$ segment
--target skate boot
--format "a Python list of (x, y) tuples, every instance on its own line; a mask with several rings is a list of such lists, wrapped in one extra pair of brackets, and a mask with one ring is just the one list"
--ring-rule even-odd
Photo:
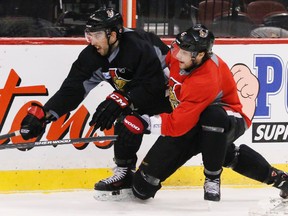
[(109, 200), (118, 201), (131, 198), (134, 197), (131, 186), (132, 184), (132, 180), (134, 171), (130, 168), (126, 167), (120, 167), (118, 166), (113, 169), (114, 175), (108, 178), (102, 180), (95, 184), (95, 188), (94, 186), (95, 191), (94, 198), (97, 200)]
[(206, 177), (205, 179), (204, 188), (204, 200), (213, 201), (220, 201), (220, 178), (217, 178), (213, 180), (209, 179), (211, 178)]
[(270, 176), (269, 174), (270, 183), (272, 179), (273, 187), (280, 189), (280, 197), (284, 198), (284, 199), (288, 198), (288, 174), (285, 172), (272, 167), (270, 171)]

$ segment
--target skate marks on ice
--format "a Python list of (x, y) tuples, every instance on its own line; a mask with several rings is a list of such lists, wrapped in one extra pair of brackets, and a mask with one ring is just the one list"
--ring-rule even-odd
[[(210, 208), (208, 202), (203, 200), (202, 196), (198, 196), (195, 200), (195, 191), (193, 190), (188, 191), (176, 190), (164, 190), (157, 194), (157, 198), (145, 201), (133, 199), (118, 201), (97, 201), (93, 196), (95, 191), (89, 191), (68, 192), (42, 193), (30, 193), (8, 194), (0, 194), (0, 216), (4, 215), (11, 216), (40, 216), (92, 216), (98, 215), (113, 216), (117, 216), (121, 215), (130, 216), (179, 216), (184, 216), (189, 215), (202, 216), (202, 213), (210, 212)], [(190, 193), (192, 196), (188, 197)]]
[[(159, 216), (163, 215), (168, 216), (180, 216), (191, 215), (191, 213), (197, 215), (203, 215), (200, 213), (206, 212), (210, 212), (209, 203), (202, 198), (203, 194), (203, 189), (199, 190), (162, 190), (156, 194), (155, 199), (143, 200), (138, 199), (133, 196), (127, 196), (122, 199), (118, 200), (116, 198), (112, 200), (108, 200), (104, 198), (103, 200), (96, 199), (94, 192), (94, 196), (96, 205), (102, 209), (101, 213), (111, 215), (121, 215), (123, 214), (131, 216)], [(195, 199), (195, 191), (198, 195), (201, 190), (202, 196)], [(191, 197), (188, 197), (190, 193)], [(116, 207), (117, 211), (114, 211)]]
[(288, 199), (284, 199), (279, 197), (275, 198), (276, 197), (270, 197), (270, 198), (262, 200), (260, 200), (254, 208), (250, 209), (249, 216), (288, 216)]
[(256, 189), (238, 189), (222, 188), (221, 193), (221, 202), (216, 202), (204, 201), (203, 196), (204, 196), (202, 187), (201, 189), (174, 190), (170, 189), (165, 189), (156, 194), (155, 199), (144, 201), (136, 199), (124, 201), (96, 201), (93, 196), (95, 194), (93, 190), (85, 191), (61, 192), (45, 193), (30, 193), (8, 194), (0, 194), (0, 216), (4, 215), (11, 216), (21, 216), (25, 215), (34, 216), (93, 216), (97, 215), (114, 216), (122, 215), (129, 216), (180, 216), (186, 216), (190, 215), (201, 216), (249, 216), (249, 210), (253, 207), (268, 194), (277, 197), (278, 190)]
[(133, 194), (131, 187), (130, 189), (124, 189), (112, 191), (106, 192), (108, 191), (102, 191), (98, 190), (94, 191), (94, 195), (92, 196), (98, 201), (133, 201), (135, 198)]

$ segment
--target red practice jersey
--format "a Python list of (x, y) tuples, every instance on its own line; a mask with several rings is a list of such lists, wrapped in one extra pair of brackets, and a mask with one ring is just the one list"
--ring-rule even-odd
[(214, 54), (198, 68), (194, 69), (191, 73), (183, 73), (179, 67), (179, 62), (168, 52), (166, 59), (166, 63), (170, 70), (169, 87), (169, 96), (171, 104), (173, 108), (173, 112), (169, 113), (162, 113), (161, 115), (162, 121), (161, 134), (168, 136), (179, 136), (183, 135), (192, 129), (197, 123), (202, 112), (211, 104), (219, 104), (224, 105), (224, 108), (233, 112), (237, 116), (244, 118), (248, 128), (251, 124), (251, 120), (242, 112), (242, 107), (237, 92), (236, 84), (233, 78), (233, 76), (228, 66), (221, 58)]

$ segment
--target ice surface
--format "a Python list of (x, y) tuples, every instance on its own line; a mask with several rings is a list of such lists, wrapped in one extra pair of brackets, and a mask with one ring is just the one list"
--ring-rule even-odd
[(93, 190), (65, 192), (37, 193), (24, 193), (0, 194), (0, 216), (74, 216), (109, 216), (114, 215), (137, 216), (184, 216), (188, 215), (199, 216), (248, 216), (251, 209), (256, 207), (262, 200), (266, 200), (270, 197), (278, 197), (279, 192), (276, 188), (256, 188), (250, 189), (244, 188), (222, 188), (221, 192), (222, 194), (220, 202), (203, 201), (203, 188), (189, 189), (162, 189), (156, 194), (155, 198), (144, 202), (139, 200), (121, 201), (96, 201), (93, 197)]

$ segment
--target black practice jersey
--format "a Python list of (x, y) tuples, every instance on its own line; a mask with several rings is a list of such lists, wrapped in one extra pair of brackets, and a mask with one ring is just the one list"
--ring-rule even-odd
[(127, 29), (121, 36), (118, 48), (113, 51), (108, 58), (100, 55), (93, 46), (89, 45), (81, 51), (77, 59), (73, 64), (68, 75), (57, 92), (50, 98), (44, 106), (45, 110), (50, 111), (55, 117), (59, 117), (75, 109), (83, 100), (88, 93), (102, 81), (107, 81), (116, 89), (123, 90), (129, 96), (134, 107), (139, 113), (156, 114), (163, 111), (163, 103), (166, 103), (165, 94), (166, 83), (161, 64), (162, 64), (169, 49), (156, 35), (145, 32), (132, 31)]

